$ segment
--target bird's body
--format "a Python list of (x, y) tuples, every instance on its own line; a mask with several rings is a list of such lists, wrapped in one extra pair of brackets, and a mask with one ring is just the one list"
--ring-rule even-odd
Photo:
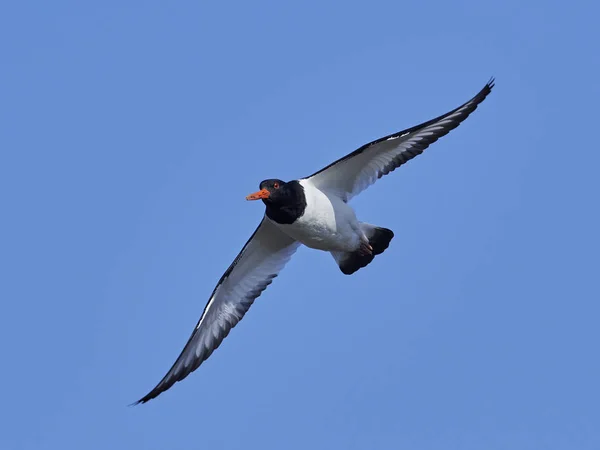
[(349, 275), (365, 267), (388, 248), (394, 235), (391, 230), (359, 221), (348, 202), (378, 179), (394, 170), (421, 153), (429, 146), (464, 121), (490, 93), (494, 83), (492, 79), (475, 97), (452, 111), (415, 127), (380, 138), (361, 147), (308, 177), (287, 182), (277, 179), (261, 181), (259, 191), (248, 196), (247, 200), (262, 200), (266, 207), (264, 218), (236, 258), (217, 283), (191, 336), (175, 363), (155, 388), (137, 403), (143, 403), (153, 399), (198, 368), (215, 350), (285, 265), (300, 245), (331, 253), (343, 274)]
[(343, 251), (350, 252), (359, 249), (361, 240), (365, 240), (354, 211), (351, 206), (334, 194), (321, 191), (308, 180), (299, 180), (306, 200), (306, 207), (302, 215), (290, 224), (280, 224), (274, 221), (275, 225), (290, 237), (310, 248), (326, 251)]

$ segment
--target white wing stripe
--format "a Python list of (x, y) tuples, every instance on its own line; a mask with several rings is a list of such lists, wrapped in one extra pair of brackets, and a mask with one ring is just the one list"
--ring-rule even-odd
[(170, 370), (156, 387), (137, 403), (146, 402), (168, 389), (176, 382), (180, 381), (199, 367), (202, 362), (206, 360), (221, 343), (231, 330), (243, 317), (257, 297), (263, 292), (289, 260), (300, 244), (287, 236), (268, 220), (264, 218), (260, 225), (218, 283), (199, 321), (182, 352)]
[(391, 172), (409, 160), (420, 154), (430, 145), (455, 128), (470, 115), (492, 90), (494, 83), (493, 78), (475, 97), (461, 106), (440, 117), (412, 128), (377, 140), (363, 146), (355, 151), (308, 177), (315, 186), (322, 190), (333, 192), (347, 201), (375, 182), (379, 178)]

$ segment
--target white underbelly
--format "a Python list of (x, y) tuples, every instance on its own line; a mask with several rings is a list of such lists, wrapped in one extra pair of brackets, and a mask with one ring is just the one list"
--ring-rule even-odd
[(277, 224), (280, 229), (293, 238), (311, 248), (328, 251), (354, 251), (359, 247), (362, 233), (354, 212), (351, 207), (335, 196), (328, 196), (302, 180), (305, 191), (307, 206), (303, 215), (292, 224)]

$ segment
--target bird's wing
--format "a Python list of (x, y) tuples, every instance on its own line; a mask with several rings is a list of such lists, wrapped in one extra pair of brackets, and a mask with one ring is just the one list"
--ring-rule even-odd
[(384, 175), (388, 174), (409, 160), (420, 154), (430, 145), (456, 127), (469, 116), (486, 97), (494, 86), (493, 77), (478, 94), (461, 106), (439, 117), (414, 127), (379, 139), (365, 145), (317, 172), (307, 178), (319, 189), (334, 193), (346, 201), (358, 194)]
[(278, 274), (298, 248), (299, 243), (286, 235), (265, 217), (254, 233), (219, 281), (207, 303), (200, 319), (183, 350), (172, 367), (156, 387), (136, 403), (144, 403), (154, 398), (171, 387), (175, 383), (182, 380), (201, 365), (221, 343), (231, 330), (242, 318), (256, 299)]

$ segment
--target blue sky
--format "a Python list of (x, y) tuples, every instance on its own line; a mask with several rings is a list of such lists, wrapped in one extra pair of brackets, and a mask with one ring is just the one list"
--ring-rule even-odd
[[(0, 446), (4, 449), (331, 449), (599, 449), (599, 242), (597, 108), (599, 98), (598, 7), (590, 2), (450, 2), (249, 2), (6, 2), (0, 9), (0, 162), (2, 305), (0, 335), (2, 396)], [(386, 253), (352, 277), (343, 276), (329, 255), (302, 248), (216, 352), (198, 371), (149, 404), (127, 408), (156, 384), (180, 352), (216, 282), (262, 218), (263, 206), (243, 200), (264, 178), (292, 179), (305, 176), (369, 141), (435, 117), (470, 99), (493, 74), (497, 87), (476, 112), (457, 129), (352, 202), (362, 220), (393, 229), (397, 235)]]

